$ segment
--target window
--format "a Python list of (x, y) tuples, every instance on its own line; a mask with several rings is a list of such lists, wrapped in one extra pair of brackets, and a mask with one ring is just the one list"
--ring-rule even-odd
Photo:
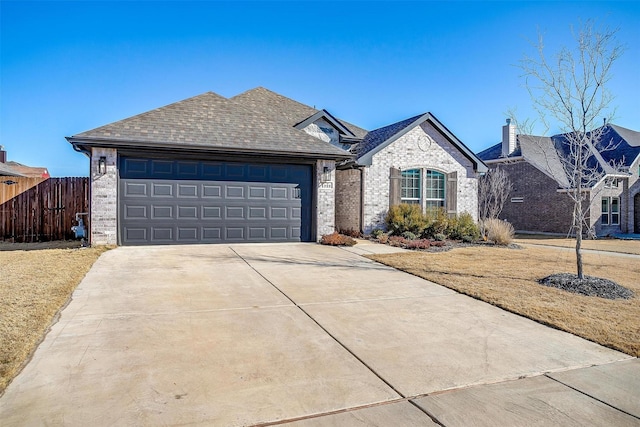
[(411, 204), (421, 204), (421, 169), (412, 169), (403, 171), (402, 170), (401, 190), (401, 202)]
[(602, 214), (601, 221), (602, 225), (619, 225), (620, 221), (620, 212), (619, 197), (602, 197)]
[(446, 194), (445, 191), (445, 174), (432, 170), (411, 169), (402, 171), (401, 188), (401, 203), (418, 204), (427, 209), (432, 208), (444, 207)]
[(610, 224), (613, 225), (619, 225), (620, 221), (619, 202), (619, 198), (617, 197), (612, 197), (611, 200), (611, 210), (611, 219)]
[(608, 225), (609, 223), (609, 198), (603, 196), (602, 201), (602, 217), (601, 221), (602, 225)]
[(427, 170), (425, 176), (426, 208), (436, 208), (445, 206), (445, 175), (439, 172)]

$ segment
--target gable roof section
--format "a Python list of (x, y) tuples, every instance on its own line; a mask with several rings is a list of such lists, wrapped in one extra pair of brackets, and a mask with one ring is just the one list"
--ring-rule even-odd
[[(623, 127), (612, 124), (607, 124), (600, 141), (596, 146), (599, 150), (604, 160), (610, 164), (614, 162), (622, 164), (620, 165), (629, 168), (640, 155), (640, 133)], [(612, 149), (602, 149), (609, 146)]]
[(326, 121), (332, 125), (340, 134), (349, 137), (355, 137), (354, 133), (347, 128), (327, 111), (323, 109), (302, 121), (294, 125), (295, 128), (302, 130), (308, 126), (318, 120), (322, 119)]
[(367, 134), (361, 143), (355, 147), (355, 152), (359, 163), (363, 165), (370, 165), (374, 155), (416, 127), (425, 122), (429, 122), (433, 126), (472, 163), (475, 171), (482, 173), (486, 172), (488, 169), (481, 159), (470, 150), (434, 116), (430, 113), (425, 113), (372, 131)]
[(268, 112), (268, 105), (261, 108), (253, 108), (250, 102), (246, 104), (227, 99), (212, 92), (203, 94), (66, 138), (76, 147), (85, 148), (92, 146), (102, 146), (169, 149), (182, 148), (186, 149), (253, 154), (269, 154), (299, 157), (348, 158), (349, 153), (294, 128), (286, 120), (280, 119)]
[(278, 116), (280, 120), (286, 121), (290, 126), (295, 127), (315, 116), (319, 118), (323, 117), (323, 112), (330, 118), (329, 122), (336, 122), (336, 128), (342, 127), (357, 138), (362, 138), (367, 134), (366, 130), (345, 121), (336, 118), (325, 110), (319, 110), (311, 107), (262, 87), (254, 88), (229, 99), (253, 111), (259, 111), (265, 114)]

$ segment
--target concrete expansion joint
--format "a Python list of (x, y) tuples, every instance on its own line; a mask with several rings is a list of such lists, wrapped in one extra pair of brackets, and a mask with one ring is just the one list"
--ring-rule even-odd
[[(552, 377), (548, 373), (544, 375), (545, 377), (556, 382), (589, 398), (599, 402), (615, 410), (630, 416), (636, 419), (640, 420), (640, 417), (634, 414), (617, 407), (597, 397), (571, 385)], [(599, 366), (598, 364), (593, 366)]]
[(266, 277), (253, 266), (233, 248), (229, 248), (253, 270), (293, 304), (306, 316), (313, 322), (339, 345), (364, 366), (373, 374), (397, 394), (403, 398), (406, 397), (395, 387), (387, 380), (384, 378), (370, 366), (361, 358), (357, 355), (347, 346), (343, 343), (304, 309), (303, 307), (296, 302), (288, 295)]

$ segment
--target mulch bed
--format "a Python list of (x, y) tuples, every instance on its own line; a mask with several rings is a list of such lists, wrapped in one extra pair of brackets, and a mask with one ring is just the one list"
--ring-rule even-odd
[(576, 274), (560, 273), (545, 277), (539, 281), (542, 285), (561, 289), (570, 292), (587, 296), (594, 296), (609, 299), (629, 299), (633, 297), (634, 293), (630, 290), (610, 280), (591, 276), (585, 276), (580, 280)]

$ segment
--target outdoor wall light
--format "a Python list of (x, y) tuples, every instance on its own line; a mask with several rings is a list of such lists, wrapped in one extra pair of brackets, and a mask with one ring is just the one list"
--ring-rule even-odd
[(106, 157), (102, 156), (104, 157), (100, 157), (98, 161), (98, 173), (102, 175), (106, 174), (107, 170), (106, 165)]
[(331, 180), (331, 170), (329, 167), (325, 166), (323, 168), (323, 172), (321, 176), (321, 181), (324, 182), (330, 182)]

